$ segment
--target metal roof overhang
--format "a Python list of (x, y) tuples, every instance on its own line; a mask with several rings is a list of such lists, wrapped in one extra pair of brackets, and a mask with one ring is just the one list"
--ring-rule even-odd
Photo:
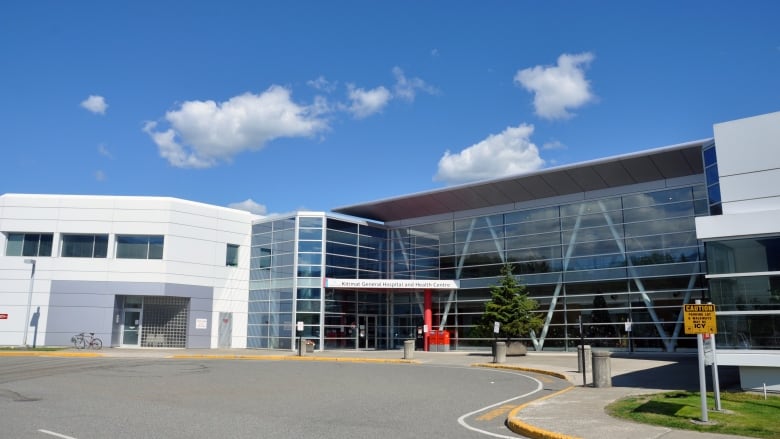
[(457, 211), (476, 209), (591, 191), (685, 176), (703, 174), (701, 148), (713, 139), (705, 139), (697, 141), (603, 159), (541, 170), (534, 172), (472, 183), (333, 209), (334, 212), (367, 219), (384, 222), (442, 214)]

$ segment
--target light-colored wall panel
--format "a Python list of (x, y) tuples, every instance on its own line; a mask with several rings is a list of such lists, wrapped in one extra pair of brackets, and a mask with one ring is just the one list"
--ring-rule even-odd
[[(724, 213), (738, 213), (747, 208), (755, 210), (768, 208), (772, 206), (780, 207), (780, 169), (773, 169), (721, 177), (720, 182), (722, 200)], [(740, 203), (744, 201), (752, 201), (748, 204)], [(780, 149), (778, 149), (778, 156), (780, 156)]]
[(714, 125), (714, 131), (719, 173), (721, 177), (740, 174), (780, 168), (780, 116), (780, 112), (776, 112), (758, 116), (731, 121)]
[(780, 222), (780, 210), (768, 210), (764, 211), (738, 214), (722, 215), (696, 218), (696, 228), (697, 238), (703, 240), (734, 237), (771, 235), (777, 233)]

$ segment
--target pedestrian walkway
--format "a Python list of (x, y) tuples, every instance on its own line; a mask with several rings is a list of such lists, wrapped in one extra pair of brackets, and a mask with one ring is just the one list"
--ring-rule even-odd
[[(529, 437), (546, 438), (573, 438), (594, 439), (617, 438), (646, 439), (660, 438), (667, 439), (700, 439), (735, 438), (733, 436), (678, 430), (624, 421), (607, 415), (604, 409), (611, 402), (630, 395), (653, 393), (672, 390), (698, 390), (698, 372), (696, 354), (614, 354), (610, 360), (612, 387), (593, 388), (589, 371), (584, 375), (587, 382), (583, 387), (583, 374), (578, 372), (577, 353), (531, 353), (525, 356), (508, 356), (503, 366), (529, 370), (546, 371), (566, 378), (574, 386), (550, 397), (532, 402), (511, 412), (508, 424)], [(300, 357), (295, 352), (240, 349), (130, 349), (108, 348), (100, 351), (83, 351), (71, 350), (51, 352), (27, 352), (36, 355), (80, 355), (90, 354), (104, 357), (153, 358), (250, 359), (273, 361), (331, 361), (405, 363), (462, 366), (490, 363), (493, 358), (489, 353), (455, 351), (438, 353), (413, 351), (413, 359), (403, 359), (403, 351), (366, 351), (342, 350), (308, 353)], [(735, 372), (721, 367), (721, 387), (726, 388), (739, 382)], [(0, 351), (0, 356), (7, 354), (20, 355), (25, 351)]]

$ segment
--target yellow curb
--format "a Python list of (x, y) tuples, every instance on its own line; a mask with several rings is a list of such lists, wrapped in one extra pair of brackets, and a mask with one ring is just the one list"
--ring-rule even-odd
[(367, 363), (392, 364), (418, 364), (417, 360), (391, 359), (351, 358), (345, 357), (324, 357), (310, 356), (284, 355), (209, 355), (205, 354), (201, 355), (189, 355), (183, 354), (181, 355), (174, 355), (168, 358), (181, 359), (216, 359), (255, 360), (282, 361), (307, 361), (330, 362)]
[[(533, 439), (581, 439), (577, 437), (550, 431), (544, 430), (521, 421), (516, 418), (518, 412), (531, 404), (566, 392), (574, 388), (573, 386), (562, 390), (519, 406), (509, 412), (506, 423), (509, 429), (515, 433)], [(519, 366), (489, 363), (479, 363), (471, 366), (477, 367), (524, 371), (542, 374), (566, 380), (568, 379), (566, 375), (556, 372)]]
[(479, 363), (471, 365), (474, 367), (478, 367), (489, 368), (502, 369), (522, 371), (542, 374), (559, 378), (564, 380), (568, 380), (567, 376), (563, 374), (556, 372), (539, 369), (530, 368), (519, 366), (499, 364), (489, 363)]
[(76, 352), (43, 351), (0, 351), (0, 357), (4, 356), (9, 357), (81, 357), (88, 357), (92, 358), (97, 357), (102, 357), (105, 355), (100, 353)]
[(507, 426), (514, 432), (532, 439), (581, 439), (578, 437), (545, 430), (531, 425), (517, 419), (517, 414), (523, 409), (531, 404), (559, 395), (575, 388), (572, 386), (544, 397), (521, 405), (509, 412), (507, 419)]

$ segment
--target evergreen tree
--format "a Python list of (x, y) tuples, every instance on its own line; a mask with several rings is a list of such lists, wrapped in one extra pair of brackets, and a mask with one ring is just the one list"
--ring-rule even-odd
[(482, 334), (493, 334), (493, 328), (494, 322), (500, 322), (499, 337), (504, 338), (508, 341), (512, 338), (517, 338), (528, 335), (532, 330), (537, 331), (544, 325), (540, 316), (534, 312), (538, 307), (538, 302), (528, 297), (525, 285), (519, 283), (513, 274), (514, 266), (510, 263), (505, 263), (501, 270), (502, 275), (499, 284), (491, 287), (491, 300), (487, 303), (480, 327)]

